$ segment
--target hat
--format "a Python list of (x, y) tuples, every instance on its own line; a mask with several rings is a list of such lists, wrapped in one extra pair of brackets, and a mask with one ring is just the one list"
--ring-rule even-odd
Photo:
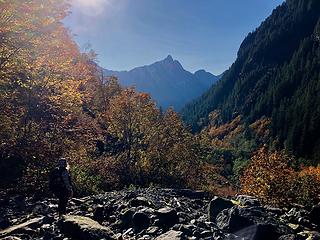
[(66, 167), (67, 165), (67, 160), (64, 158), (60, 158), (58, 162), (58, 165), (62, 167)]

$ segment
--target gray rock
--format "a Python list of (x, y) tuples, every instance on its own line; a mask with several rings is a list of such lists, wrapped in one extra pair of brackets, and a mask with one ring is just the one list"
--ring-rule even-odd
[(284, 212), (284, 210), (280, 208), (278, 208), (271, 206), (265, 206), (263, 207), (267, 210), (266, 211), (275, 215), (278, 216), (282, 215)]
[(143, 235), (142, 237), (138, 238), (138, 240), (151, 240), (152, 239), (151, 236), (147, 235)]
[(217, 217), (217, 226), (223, 231), (232, 233), (238, 236), (243, 237), (250, 236), (249, 240), (250, 239), (269, 239), (267, 240), (278, 239), (281, 235), (290, 234), (294, 232), (288, 227), (282, 224), (275, 219), (270, 216), (261, 208), (240, 208), (235, 206), (234, 208), (228, 209), (223, 210)]
[(211, 235), (213, 235), (211, 231), (207, 230), (205, 230), (201, 232), (200, 235), (201, 238), (209, 238), (213, 236)]
[(152, 204), (149, 200), (144, 197), (138, 197), (133, 199), (132, 198), (129, 202), (129, 205), (132, 207), (146, 206), (147, 207), (152, 206)]
[(313, 240), (319, 240), (320, 238), (320, 233), (315, 231), (305, 231), (300, 233), (299, 233), (296, 235), (300, 237), (300, 239), (299, 240), (301, 239), (302, 236), (302, 239)]
[(119, 218), (121, 223), (121, 227), (125, 229), (126, 229), (132, 226), (132, 219), (135, 212), (135, 210), (133, 209), (127, 209), (129, 210), (124, 210), (120, 213)]
[(196, 226), (192, 225), (181, 225), (178, 230), (182, 232), (183, 232), (183, 234), (188, 236), (192, 236), (193, 231), (196, 229)]
[(174, 209), (168, 208), (160, 208), (156, 213), (158, 220), (157, 225), (165, 229), (169, 228), (173, 226), (178, 223), (179, 223), (179, 218), (176, 211)]
[(105, 209), (104, 206), (100, 205), (99, 205), (94, 209), (93, 218), (93, 219), (99, 222), (99, 223), (103, 222), (103, 221), (105, 218), (104, 213)]
[(183, 237), (183, 233), (179, 231), (171, 230), (161, 235), (154, 239), (157, 240), (179, 240), (186, 239)]
[(14, 236), (8, 236), (10, 237), (6, 237), (1, 240), (23, 240), (21, 238)]
[(83, 199), (73, 198), (70, 200), (70, 204), (81, 205), (85, 203), (85, 200)]
[(62, 217), (62, 218), (59, 222), (59, 226), (62, 233), (63, 233), (71, 238), (81, 240), (89, 240), (102, 239), (109, 240), (116, 239), (113, 237), (114, 233), (108, 228), (99, 224), (99, 223), (89, 218), (81, 216), (71, 215), (67, 215)]
[(155, 235), (159, 230), (159, 228), (155, 226), (150, 226), (152, 227), (149, 227), (146, 231), (147, 234), (151, 235)]
[(279, 237), (279, 240), (298, 240), (298, 239), (294, 234), (290, 234), (288, 235), (284, 235)]
[(135, 228), (135, 229), (140, 230), (148, 228), (150, 224), (150, 220), (148, 215), (142, 212), (137, 212), (133, 215), (132, 222), (133, 220), (133, 224)]
[(234, 206), (234, 205), (231, 200), (225, 198), (215, 197), (210, 201), (210, 203), (208, 209), (208, 217), (211, 222), (215, 222), (216, 218), (218, 215), (222, 210), (230, 208)]
[(18, 233), (21, 233), (26, 232), (30, 233), (29, 229), (35, 228), (39, 227), (42, 223), (43, 219), (43, 217), (39, 217), (41, 218), (36, 218), (32, 219), (20, 224), (12, 226), (4, 230), (0, 231), (0, 236), (1, 238)]
[(236, 198), (236, 200), (240, 202), (241, 205), (246, 206), (252, 207), (255, 206), (259, 206), (261, 205), (259, 200), (256, 198), (251, 196), (245, 195), (238, 195)]
[[(0, 208), (0, 216), (5, 216), (12, 226), (0, 232), (7, 231), (7, 235), (0, 237), (0, 239), (11, 237), (17, 237), (23, 239), (59, 240), (82, 239), (155, 239), (160, 236), (167, 239), (192, 239), (215, 240), (238, 239), (276, 239), (289, 240), (320, 239), (317, 232), (310, 231), (319, 229), (319, 225), (310, 222), (311, 214), (301, 206), (295, 206), (289, 212), (286, 208), (276, 209), (266, 206), (247, 206), (256, 204), (251, 202), (252, 198), (247, 196), (243, 197), (239, 206), (233, 204), (231, 200), (220, 198), (214, 198), (211, 202), (212, 215), (219, 213), (213, 221), (209, 221), (208, 210), (209, 202), (208, 198), (194, 199), (182, 195), (187, 192), (192, 193), (184, 190), (179, 195), (175, 189), (137, 189), (133, 191), (124, 190), (109, 192), (94, 196), (90, 196), (76, 200), (72, 200), (68, 207), (69, 212), (73, 215), (64, 217), (59, 221), (57, 221), (56, 205), (57, 199), (45, 199), (41, 201), (31, 198), (26, 198), (25, 202), (27, 206), (25, 211), (20, 211), (16, 204), (16, 198), (8, 197), (8, 203), (4, 208)], [(42, 220), (33, 224), (28, 219), (36, 212), (42, 215), (47, 212)], [(218, 210), (219, 201), (227, 204), (227, 208)], [(312, 209), (315, 219), (317, 206)], [(67, 217), (78, 218), (66, 221)], [(131, 207), (129, 201), (137, 207)], [(143, 201), (134, 203), (138, 199)], [(153, 205), (147, 208), (148, 203)], [(33, 211), (36, 205), (37, 211)], [(86, 207), (81, 210), (85, 204)]]
[(45, 215), (49, 213), (50, 211), (50, 210), (47, 204), (43, 203), (38, 203), (34, 205), (32, 211), (34, 214)]

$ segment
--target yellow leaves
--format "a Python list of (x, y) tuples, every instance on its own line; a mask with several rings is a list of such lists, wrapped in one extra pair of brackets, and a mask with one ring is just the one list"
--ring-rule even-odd
[(195, 140), (191, 136), (184, 127), (178, 115), (170, 109), (163, 114), (158, 110), (155, 104), (148, 94), (142, 93), (138, 93), (133, 89), (120, 89), (116, 83), (115, 79), (108, 79), (105, 86), (102, 86), (96, 81), (96, 92), (100, 95), (98, 103), (103, 103), (104, 108), (98, 108), (99, 114), (97, 114), (99, 122), (104, 129), (105, 139), (111, 139), (105, 144), (110, 150), (106, 154), (114, 154), (115, 160), (120, 167), (120, 171), (125, 171), (119, 175), (127, 177), (121, 180), (122, 184), (141, 183), (141, 184), (151, 182), (164, 185), (168, 184), (173, 185), (181, 184), (182, 182), (188, 186), (195, 186), (195, 182), (199, 182), (197, 176), (200, 166), (198, 159)]
[(288, 165), (291, 160), (284, 152), (268, 152), (267, 148), (262, 148), (252, 157), (251, 162), (245, 171), (243, 175), (240, 180), (241, 182), (242, 190), (244, 193), (254, 195), (258, 197), (263, 201), (275, 204), (283, 203), (289, 197), (291, 180), (294, 178), (294, 170)]
[(44, 26), (52, 24), (56, 21), (55, 20), (53, 17), (49, 17), (45, 18), (42, 22), (42, 23)]
[[(0, 53), (1, 57), (0, 72), (0, 103), (2, 107), (0, 113), (0, 153), (8, 153), (26, 160), (30, 160), (30, 164), (35, 164), (28, 168), (35, 170), (36, 164), (33, 156), (37, 156), (37, 161), (41, 161), (41, 167), (48, 167), (57, 156), (67, 151), (79, 152), (83, 150), (87, 151), (91, 150), (93, 131), (93, 120), (88, 121), (82, 114), (82, 110), (84, 95), (79, 86), (83, 85), (94, 76), (92, 68), (84, 54), (80, 53), (77, 46), (70, 36), (69, 32), (60, 21), (67, 11), (65, 2), (61, 0), (53, 0), (45, 1), (45, 7), (43, 7), (44, 1), (11, 0), (5, 1), (1, 0), (0, 5), (1, 12), (0, 21)], [(85, 126), (80, 128), (78, 122), (83, 122)], [(91, 139), (89, 144), (89, 134)]]
[(269, 152), (266, 148), (262, 148), (252, 157), (250, 165), (248, 166), (240, 180), (243, 193), (254, 195), (258, 197), (264, 202), (279, 205), (290, 203), (309, 204), (313, 204), (320, 198), (320, 167), (309, 167), (303, 168), (299, 171), (294, 171), (288, 164), (293, 161), (290, 157), (283, 152)]

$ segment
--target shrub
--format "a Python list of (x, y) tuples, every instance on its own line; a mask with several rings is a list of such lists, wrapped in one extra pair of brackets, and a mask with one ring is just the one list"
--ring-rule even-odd
[(290, 202), (291, 194), (291, 185), (293, 180), (295, 176), (295, 172), (289, 165), (291, 158), (282, 151), (269, 152), (266, 148), (262, 148), (251, 158), (251, 162), (245, 170), (243, 175), (240, 179), (242, 191), (243, 193), (255, 196), (261, 199), (262, 202), (276, 205), (280, 205), (284, 203)]
[(275, 205), (285, 205), (295, 203), (303, 205), (312, 205), (319, 202), (320, 192), (320, 167), (303, 167), (295, 171), (291, 166), (294, 161), (283, 151), (268, 152), (266, 148), (262, 148), (253, 156), (249, 165), (245, 170), (243, 175), (240, 179), (242, 191), (244, 193), (258, 197), (262, 202)]
[(293, 182), (292, 183), (292, 189), (294, 197), (293, 201), (300, 204), (305, 205), (312, 205), (318, 202), (319, 201), (320, 193), (320, 167), (307, 167), (300, 170), (302, 171), (297, 172)]

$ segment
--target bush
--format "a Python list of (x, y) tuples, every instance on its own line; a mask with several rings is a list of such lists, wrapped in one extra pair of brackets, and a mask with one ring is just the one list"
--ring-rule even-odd
[(288, 165), (291, 160), (291, 158), (282, 151), (280, 152), (276, 151), (271, 153), (266, 148), (262, 148), (251, 158), (251, 162), (245, 170), (243, 175), (240, 179), (242, 191), (243, 193), (255, 196), (259, 198), (262, 202), (276, 205), (280, 205), (285, 203), (290, 202), (291, 194), (291, 184), (294, 178), (295, 174), (294, 170)]
[(303, 205), (312, 205), (318, 203), (320, 195), (320, 167), (304, 167), (295, 171), (291, 166), (294, 161), (283, 151), (268, 152), (266, 148), (262, 148), (252, 157), (251, 161), (240, 180), (241, 182), (242, 193), (258, 197), (262, 202), (275, 205), (285, 205), (295, 203)]
[(309, 206), (314, 204), (318, 202), (319, 201), (320, 193), (320, 167), (306, 167), (308, 168), (304, 168), (299, 172), (297, 172), (293, 182), (292, 183), (292, 189), (294, 194), (294, 198), (293, 201), (300, 204)]
[(75, 192), (79, 195), (97, 194), (101, 191), (102, 183), (103, 182), (101, 176), (95, 174), (88, 169), (80, 166), (76, 166), (72, 168), (72, 177), (75, 189)]

